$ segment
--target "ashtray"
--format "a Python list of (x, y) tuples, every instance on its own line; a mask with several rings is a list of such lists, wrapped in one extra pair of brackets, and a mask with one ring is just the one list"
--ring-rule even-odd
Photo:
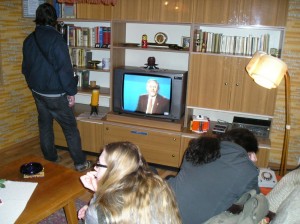
[(90, 61), (87, 62), (94, 68), (97, 68), (97, 65), (102, 61), (94, 60), (92, 60)]
[(29, 163), (23, 164), (20, 168), (20, 172), (23, 174), (29, 175), (33, 175), (38, 173), (42, 171), (43, 170), (43, 166), (39, 163), (35, 162), (31, 162)]

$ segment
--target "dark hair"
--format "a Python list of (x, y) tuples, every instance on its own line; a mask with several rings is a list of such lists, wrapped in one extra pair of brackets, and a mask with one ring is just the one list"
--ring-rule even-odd
[(55, 26), (57, 22), (57, 16), (55, 8), (50, 4), (48, 3), (44, 3), (40, 5), (39, 6), (36, 11), (36, 17), (34, 21), (37, 25), (46, 25)]
[(230, 141), (235, 143), (241, 146), (248, 152), (252, 152), (257, 153), (258, 151), (258, 143), (257, 139), (253, 133), (247, 129), (243, 128), (236, 128), (228, 131), (222, 136), (221, 135), (221, 140), (224, 141)]
[(185, 156), (186, 160), (190, 162), (194, 165), (199, 165), (212, 162), (219, 158), (220, 158), (220, 140), (216, 137), (212, 135), (206, 135), (199, 137), (200, 138), (190, 140)]

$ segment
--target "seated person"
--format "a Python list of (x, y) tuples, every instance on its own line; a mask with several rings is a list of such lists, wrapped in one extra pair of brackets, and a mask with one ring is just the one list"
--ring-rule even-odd
[(269, 211), (270, 209), (269, 218), (273, 218), (271, 224), (281, 224), (285, 223), (292, 224), (296, 224), (300, 223), (300, 168), (297, 168), (284, 176), (275, 186), (267, 196), (266, 196), (269, 202)]
[(235, 202), (239, 199), (242, 194), (254, 188), (259, 194), (258, 179), (259, 172), (251, 159), (256, 160), (255, 154), (258, 150), (258, 143), (256, 137), (249, 130), (238, 128), (226, 132), (223, 136), (217, 137), (213, 135), (204, 135), (196, 139), (191, 140), (185, 154), (184, 159), (179, 172), (177, 176), (167, 180), (174, 192), (179, 208), (180, 213), (183, 223), (188, 224), (195, 224), (202, 223), (214, 216), (226, 210)]
[(103, 151), (99, 158), (99, 164), (95, 171), (91, 171), (80, 178), (85, 187), (95, 192), (90, 204), (83, 207), (78, 211), (78, 219), (85, 219), (85, 223), (131, 223), (168, 223), (172, 224), (181, 223), (178, 208), (172, 191), (164, 180), (159, 176), (151, 172), (138, 147), (130, 142), (117, 142), (108, 144)]
[(161, 114), (168, 113), (169, 111), (170, 101), (166, 98), (158, 93), (159, 91), (159, 84), (156, 80), (152, 79), (147, 80), (146, 88), (148, 93), (140, 96), (136, 110), (136, 111), (141, 112), (148, 114)]

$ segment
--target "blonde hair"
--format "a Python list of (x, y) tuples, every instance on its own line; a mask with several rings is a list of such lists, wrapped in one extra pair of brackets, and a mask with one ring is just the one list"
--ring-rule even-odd
[(179, 212), (173, 192), (165, 181), (159, 176), (151, 172), (138, 147), (130, 142), (116, 142), (107, 145), (105, 148), (107, 169), (103, 176), (99, 182), (98, 189), (96, 193), (96, 203), (105, 215), (108, 223), (141, 223), (145, 224), (158, 223), (181, 223)]

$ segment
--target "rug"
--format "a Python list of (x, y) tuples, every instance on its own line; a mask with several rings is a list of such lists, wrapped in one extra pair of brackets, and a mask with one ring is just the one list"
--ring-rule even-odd
[[(40, 222), (38, 223), (41, 224), (68, 224), (66, 218), (65, 214), (63, 209), (61, 209), (59, 210), (53, 214), (49, 216)], [(77, 211), (87, 203), (81, 200), (77, 199), (75, 202)]]

